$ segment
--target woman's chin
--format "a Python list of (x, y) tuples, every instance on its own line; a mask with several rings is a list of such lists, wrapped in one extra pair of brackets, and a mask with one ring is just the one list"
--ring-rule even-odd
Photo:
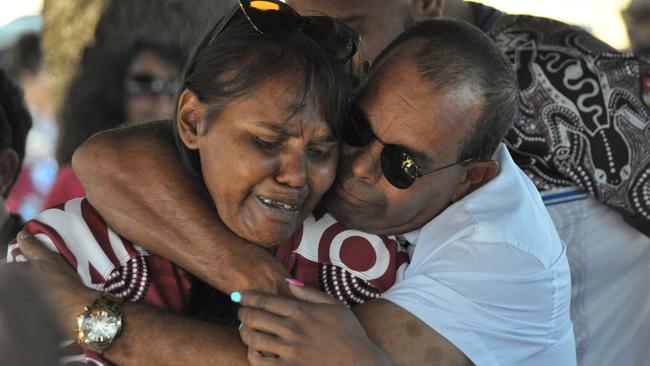
[(254, 238), (250, 238), (249, 240), (254, 243), (263, 247), (269, 248), (277, 246), (282, 244), (289, 240), (295, 232), (298, 226), (296, 225), (291, 225), (290, 227), (280, 228), (268, 228), (264, 230), (258, 230), (258, 232), (254, 234)]

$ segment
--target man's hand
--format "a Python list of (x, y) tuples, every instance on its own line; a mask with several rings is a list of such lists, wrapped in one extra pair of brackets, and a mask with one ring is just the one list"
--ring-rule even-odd
[(46, 296), (58, 315), (63, 328), (64, 334), (68, 339), (74, 339), (76, 317), (83, 309), (87, 305), (91, 303), (100, 296), (99, 292), (89, 289), (81, 283), (78, 276), (70, 266), (66, 264), (60, 255), (49, 250), (39, 241), (34, 237), (23, 231), (18, 234), (18, 241), (19, 247), (24, 256), (28, 258), (30, 262), (14, 264), (23, 267), (20, 269), (36, 280), (46, 292)]
[(346, 306), (326, 294), (316, 290), (292, 285), (289, 290), (299, 300), (252, 291), (243, 291), (241, 300), (242, 306), (239, 312), (239, 318), (243, 325), (240, 331), (240, 335), (244, 343), (249, 347), (248, 360), (253, 365), (391, 365), (386, 355), (370, 341), (360, 323)]

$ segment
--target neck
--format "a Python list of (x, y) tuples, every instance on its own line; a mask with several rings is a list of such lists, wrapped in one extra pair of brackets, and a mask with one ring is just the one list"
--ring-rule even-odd
[(443, 12), (444, 17), (453, 19), (460, 20), (473, 24), (474, 22), (474, 16), (469, 4), (462, 0), (447, 0), (445, 4), (444, 13)]

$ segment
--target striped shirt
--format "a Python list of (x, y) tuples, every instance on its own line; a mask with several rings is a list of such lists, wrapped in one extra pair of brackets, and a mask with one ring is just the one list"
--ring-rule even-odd
[[(59, 253), (71, 267), (75, 269), (84, 285), (95, 290), (107, 292), (132, 302), (142, 302), (176, 313), (182, 313), (189, 304), (192, 286), (191, 277), (186, 271), (167, 260), (153, 254), (122, 237), (107, 225), (105, 221), (86, 199), (73, 199), (43, 212), (25, 225), (25, 230), (36, 237), (51, 250)], [(317, 219), (311, 215), (293, 238), (278, 248), (276, 255), (287, 267), (295, 278), (311, 286), (319, 288), (349, 305), (354, 305), (376, 297), (391, 287), (408, 263), (408, 256), (394, 238), (371, 235), (348, 229), (337, 223), (328, 213)], [(109, 361), (94, 353), (83, 349), (72, 341), (64, 342), (62, 364), (112, 365)], [(8, 249), (8, 262), (27, 261), (16, 244)]]

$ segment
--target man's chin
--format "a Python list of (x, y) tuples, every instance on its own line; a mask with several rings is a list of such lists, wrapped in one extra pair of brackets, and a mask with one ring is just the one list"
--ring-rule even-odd
[(370, 221), (365, 213), (357, 206), (353, 206), (351, 205), (334, 194), (329, 193), (323, 200), (323, 203), (328, 213), (332, 215), (338, 222), (350, 229), (353, 229), (368, 232), (368, 223)]

